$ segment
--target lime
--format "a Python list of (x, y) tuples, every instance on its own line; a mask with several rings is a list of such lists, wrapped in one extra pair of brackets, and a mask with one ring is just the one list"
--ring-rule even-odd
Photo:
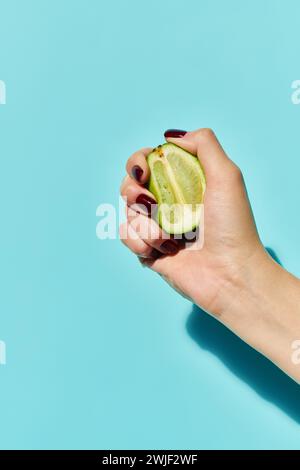
[(148, 187), (155, 197), (158, 203), (158, 209), (155, 216), (157, 221), (163, 230), (170, 234), (183, 234), (191, 231), (198, 227), (200, 221), (204, 194), (206, 185), (204, 172), (197, 157), (193, 155), (172, 143), (166, 143), (155, 148), (147, 157), (147, 161), (151, 172)]

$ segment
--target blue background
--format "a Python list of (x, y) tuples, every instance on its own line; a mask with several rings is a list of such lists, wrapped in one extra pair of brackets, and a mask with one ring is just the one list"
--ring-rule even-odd
[(300, 77), (300, 1), (272, 0), (218, 0), (135, 0), (106, 2), (93, 0), (0, 0), (0, 78), (7, 83), (7, 104), (0, 107), (0, 158), (1, 256), (0, 337), (7, 345), (7, 366), (0, 366), (0, 448), (300, 448), (300, 388), (210, 317), (200, 312), (139, 263), (117, 240), (101, 241), (96, 237), (96, 207), (103, 202), (118, 204), (118, 192), (127, 157), (138, 147), (161, 144), (165, 128), (213, 127), (229, 154), (242, 167), (263, 243), (273, 249), (286, 268), (300, 275), (299, 228), (299, 131), (300, 107), (291, 103), (291, 83)]

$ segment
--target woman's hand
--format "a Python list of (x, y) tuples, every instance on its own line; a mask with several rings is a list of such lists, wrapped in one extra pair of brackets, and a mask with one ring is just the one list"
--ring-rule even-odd
[(180, 131), (181, 137), (174, 137), (170, 131), (165, 134), (167, 140), (185, 149), (198, 157), (205, 171), (207, 186), (204, 201), (204, 243), (202, 248), (195, 250), (185, 249), (174, 239), (166, 240), (165, 235), (155, 222), (147, 214), (150, 210), (151, 204), (155, 204), (153, 196), (144, 186), (149, 177), (149, 169), (145, 158), (152, 149), (144, 149), (131, 156), (127, 163), (127, 175), (122, 184), (121, 193), (128, 203), (127, 223), (121, 226), (120, 235), (125, 245), (140, 258), (143, 264), (148, 266), (163, 277), (171, 286), (205, 310), (216, 317), (247, 342), (268, 357), (296, 379), (300, 380), (300, 371), (291, 360), (293, 342), (300, 337), (300, 288), (299, 281), (273, 261), (264, 248), (258, 235), (241, 172), (237, 166), (229, 159), (212, 131), (208, 129), (202, 129), (186, 133)]

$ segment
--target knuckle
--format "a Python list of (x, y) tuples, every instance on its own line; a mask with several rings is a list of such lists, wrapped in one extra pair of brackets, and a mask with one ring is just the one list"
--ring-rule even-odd
[(200, 139), (205, 142), (208, 142), (215, 138), (215, 134), (213, 130), (210, 128), (201, 128), (203, 129), (199, 129), (198, 134)]
[(240, 182), (243, 182), (243, 174), (240, 168), (234, 163), (232, 163), (231, 170), (231, 174), (234, 179)]
[(123, 198), (125, 197), (127, 192), (126, 191), (126, 187), (122, 184), (120, 188), (120, 193)]

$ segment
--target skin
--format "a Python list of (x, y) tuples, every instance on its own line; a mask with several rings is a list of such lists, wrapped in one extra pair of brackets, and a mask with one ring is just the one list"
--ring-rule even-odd
[[(204, 202), (205, 214), (205, 238), (203, 247), (198, 250), (190, 250), (180, 246), (177, 253), (169, 254), (163, 244), (166, 236), (151, 218), (136, 205), (136, 199), (141, 193), (154, 197), (144, 186), (149, 178), (149, 169), (145, 158), (152, 149), (146, 148), (137, 152), (129, 158), (126, 166), (127, 174), (121, 186), (121, 193), (128, 203), (127, 222), (120, 227), (120, 236), (123, 242), (133, 253), (137, 255), (143, 264), (162, 276), (174, 289), (220, 321), (250, 345), (266, 356), (299, 383), (300, 379), (300, 364), (296, 365), (292, 359), (293, 342), (300, 339), (300, 281), (277, 264), (268, 254), (261, 243), (256, 227), (241, 171), (227, 156), (211, 129), (200, 129), (189, 133), (179, 138), (166, 138), (170, 141), (199, 157), (205, 172), (207, 184)], [(143, 173), (139, 183), (132, 176), (132, 168), (136, 165), (142, 168)]]

